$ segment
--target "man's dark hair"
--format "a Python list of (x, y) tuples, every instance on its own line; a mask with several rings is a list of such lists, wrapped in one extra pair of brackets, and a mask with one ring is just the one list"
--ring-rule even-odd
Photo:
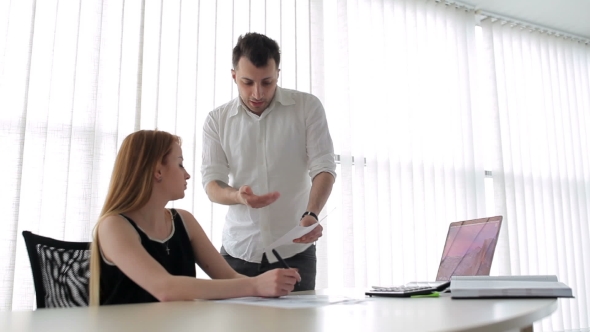
[(243, 55), (248, 59), (258, 68), (266, 66), (269, 59), (273, 58), (278, 69), (280, 62), (280, 50), (278, 44), (273, 40), (263, 34), (255, 33), (248, 33), (239, 37), (236, 45), (233, 50), (233, 56), (232, 60), (234, 69), (237, 68), (240, 59)]

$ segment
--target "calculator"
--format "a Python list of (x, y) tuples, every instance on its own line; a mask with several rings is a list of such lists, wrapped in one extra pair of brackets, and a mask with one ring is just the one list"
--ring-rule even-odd
[(374, 286), (369, 290), (365, 292), (365, 295), (374, 296), (397, 297), (408, 297), (416, 295), (425, 295), (430, 294), (437, 291), (436, 287), (420, 285), (403, 285), (399, 286), (387, 287), (378, 286)]

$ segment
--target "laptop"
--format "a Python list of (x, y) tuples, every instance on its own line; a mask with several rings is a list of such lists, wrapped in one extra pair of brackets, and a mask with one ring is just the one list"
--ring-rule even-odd
[(445, 290), (450, 284), (450, 276), (473, 276), (480, 275), (485, 276), (489, 275), (502, 221), (502, 216), (489, 217), (455, 222), (450, 223), (435, 282), (433, 281), (411, 282), (401, 286), (389, 287), (374, 286), (371, 290), (367, 291), (366, 295), (404, 296), (426, 294), (435, 291)]

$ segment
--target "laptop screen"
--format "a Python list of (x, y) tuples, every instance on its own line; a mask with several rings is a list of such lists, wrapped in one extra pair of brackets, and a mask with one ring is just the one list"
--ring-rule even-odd
[(462, 276), (489, 275), (501, 224), (502, 219), (501, 215), (496, 217), (454, 222), (450, 224), (443, 252), (436, 279), (438, 281), (449, 281), (451, 276)]

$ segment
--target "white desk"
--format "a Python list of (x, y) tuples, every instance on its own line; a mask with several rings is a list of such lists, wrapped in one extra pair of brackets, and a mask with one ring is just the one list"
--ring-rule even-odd
[[(108, 306), (97, 308), (44, 309), (34, 311), (0, 312), (0, 331), (209, 331), (282, 331), (287, 332), (328, 331), (505, 331), (530, 327), (533, 323), (553, 313), (557, 308), (557, 299), (469, 300), (453, 300), (449, 297), (434, 298), (369, 298), (363, 302), (352, 304), (334, 304), (315, 308), (295, 309), (284, 309), (207, 301), (161, 303), (130, 305)], [(364, 290), (318, 290), (315, 294), (330, 294), (364, 298)], [(296, 294), (313, 294), (313, 291)]]

